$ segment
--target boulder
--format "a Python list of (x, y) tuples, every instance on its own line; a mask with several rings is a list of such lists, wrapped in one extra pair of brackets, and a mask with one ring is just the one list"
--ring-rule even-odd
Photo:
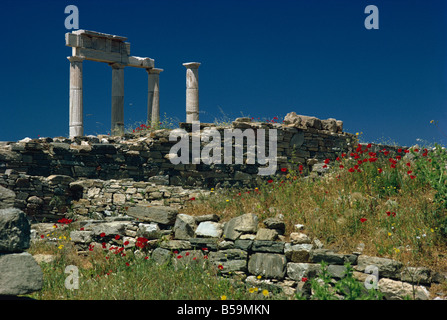
[(29, 222), (24, 212), (19, 209), (15, 208), (9, 208), (5, 209), (0, 209), (0, 252), (20, 252), (25, 250), (29, 248), (30, 244), (31, 227)]
[(138, 227), (137, 233), (137, 237), (143, 237), (149, 240), (159, 239), (160, 235), (160, 229), (158, 225), (159, 224), (153, 223), (148, 224), (144, 223), (140, 223)]
[(357, 266), (354, 266), (354, 269), (360, 272), (364, 272), (367, 266), (373, 265), (378, 268), (379, 273), (379, 277), (382, 277), (400, 280), (401, 276), (401, 272), (403, 264), (397, 261), (388, 258), (372, 257), (364, 255), (359, 255), (357, 262)]
[(43, 274), (41, 268), (31, 254), (24, 252), (22, 253), (0, 254), (0, 295), (20, 295), (29, 294), (33, 292), (41, 290), (43, 285)]
[(309, 262), (310, 253), (314, 245), (310, 244), (297, 244), (293, 245), (289, 243), (286, 243), (284, 248), (284, 252), (288, 260), (292, 262), (301, 262), (299, 263)]
[(302, 278), (313, 278), (317, 276), (321, 271), (321, 266), (320, 264), (308, 263), (298, 263), (291, 262), (287, 263), (287, 276), (294, 280), (298, 281), (302, 281)]

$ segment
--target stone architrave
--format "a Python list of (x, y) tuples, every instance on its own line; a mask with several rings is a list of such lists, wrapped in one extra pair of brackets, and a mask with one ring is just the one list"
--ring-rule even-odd
[(200, 63), (194, 62), (182, 64), (187, 68), (186, 77), (186, 122), (191, 123), (194, 121), (199, 121), (199, 98), (198, 75), (198, 68), (200, 65)]
[(82, 84), (83, 80), (82, 76), (83, 66), (83, 58), (72, 56), (67, 58), (70, 62), (70, 85), (69, 108), (69, 131), (70, 137), (83, 136), (83, 89)]
[(151, 69), (145, 69), (148, 73), (148, 96), (147, 115), (148, 119), (147, 120), (148, 124), (153, 128), (157, 128), (159, 124), (160, 114), (159, 90), (159, 75), (164, 69), (153, 68)]
[(119, 135), (124, 133), (124, 65), (116, 63), (111, 64), (112, 70), (112, 99), (111, 122), (111, 129), (112, 135)]

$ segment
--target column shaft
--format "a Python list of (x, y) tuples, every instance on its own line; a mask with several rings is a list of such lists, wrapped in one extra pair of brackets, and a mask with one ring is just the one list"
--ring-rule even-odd
[(119, 64), (111, 64), (112, 70), (112, 96), (111, 119), (111, 135), (120, 135), (124, 133), (124, 66)]
[(191, 123), (194, 121), (199, 121), (199, 98), (198, 75), (198, 68), (200, 65), (200, 63), (193, 62), (189, 63), (182, 64), (187, 68), (186, 77), (186, 122)]
[(69, 104), (69, 134), (70, 138), (77, 136), (83, 136), (83, 104), (82, 69), (83, 65), (82, 63), (83, 59), (75, 56), (67, 57), (70, 62), (70, 81)]
[(148, 73), (148, 97), (147, 110), (148, 124), (153, 128), (157, 128), (159, 125), (160, 114), (159, 91), (159, 74), (164, 70), (162, 69), (152, 68), (154, 69), (145, 69)]

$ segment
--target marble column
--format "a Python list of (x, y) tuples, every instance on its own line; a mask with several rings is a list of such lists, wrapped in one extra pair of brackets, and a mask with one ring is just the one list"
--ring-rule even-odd
[(111, 120), (111, 135), (120, 135), (124, 133), (124, 66), (118, 63), (109, 64), (112, 68), (112, 97)]
[(67, 57), (70, 62), (70, 81), (69, 104), (69, 134), (70, 138), (77, 136), (83, 136), (83, 93), (82, 80), (83, 58), (78, 57), (74, 56), (69, 56), (71, 57)]
[(148, 76), (148, 92), (147, 115), (147, 123), (153, 128), (157, 128), (159, 125), (160, 114), (159, 93), (159, 75), (164, 69), (153, 68), (151, 69), (146, 69)]
[(194, 62), (182, 64), (187, 68), (186, 77), (186, 122), (191, 123), (194, 121), (199, 121), (199, 99), (198, 76), (198, 68), (200, 65), (200, 63)]

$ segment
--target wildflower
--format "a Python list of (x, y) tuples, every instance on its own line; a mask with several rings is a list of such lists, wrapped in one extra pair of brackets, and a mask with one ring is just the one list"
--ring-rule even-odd
[(179, 255), (178, 254), (177, 259), (180, 259), (184, 256), (180, 255)]
[(365, 218), (361, 218), (360, 221), (362, 223), (368, 220)]
[(353, 168), (349, 168), (348, 171), (352, 173), (353, 172), (355, 172), (355, 169)]
[(308, 278), (306, 277), (302, 277), (301, 281), (304, 282), (308, 281)]
[(42, 240), (44, 237), (44, 235), (39, 236), (41, 237)]
[(262, 293), (266, 298), (269, 294), (269, 291), (265, 289), (262, 291)]
[(224, 267), (220, 264), (219, 263), (218, 268), (219, 270), (223, 270)]
[(187, 252), (186, 251), (185, 256), (189, 256), (189, 252)]
[(281, 168), (281, 172), (285, 172), (283, 173), (287, 172), (287, 168)]
[(192, 197), (188, 200), (193, 201), (197, 200), (196, 199), (195, 197)]
[(274, 180), (270, 179), (266, 182), (271, 183), (273, 183), (273, 181)]
[(146, 255), (144, 259), (147, 260), (150, 258), (147, 256)]
[(413, 175), (410, 175), (411, 180), (412, 179), (413, 179), (417, 178)]
[(221, 300), (226, 300), (227, 299), (226, 295), (222, 295), (221, 298)]
[(259, 280), (263, 277), (260, 275), (258, 275), (257, 278)]
[(125, 263), (127, 267), (128, 266), (131, 265), (127, 262)]
[(407, 173), (409, 176), (412, 172), (412, 170), (408, 170)]
[(116, 235), (115, 238), (115, 240), (119, 240), (120, 239), (120, 235)]
[(251, 287), (250, 289), (249, 287), (249, 293), (254, 293), (255, 292), (255, 288)]
[(325, 159), (324, 162), (325, 164), (329, 164), (330, 163), (330, 159)]
[(125, 246), (129, 245), (129, 241), (126, 241), (122, 244)]
[(343, 165), (339, 165), (339, 168), (342, 169), (345, 167)]
[(409, 161), (408, 163), (407, 161), (406, 166), (411, 167), (411, 163)]
[(60, 249), (61, 249), (65, 246), (63, 245), (61, 245), (57, 248)]
[(103, 231), (100, 235), (100, 237), (105, 237), (105, 233)]
[(81, 226), (80, 231), (84, 231), (84, 227), (82, 227)]

